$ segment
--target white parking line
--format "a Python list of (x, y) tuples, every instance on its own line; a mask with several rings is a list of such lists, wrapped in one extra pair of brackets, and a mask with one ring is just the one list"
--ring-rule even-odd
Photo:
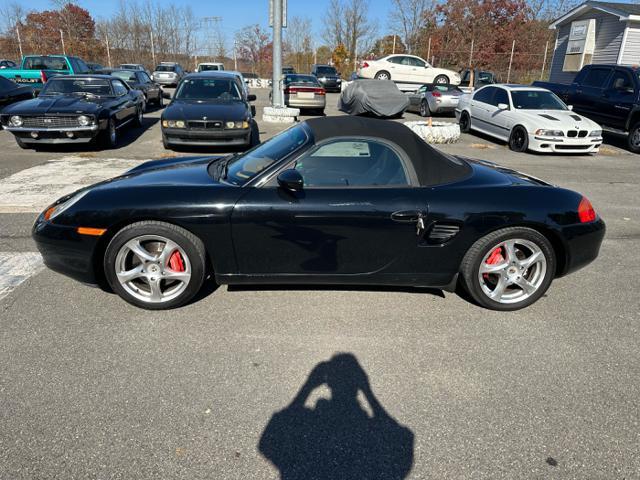
[(7, 296), (10, 292), (30, 277), (41, 271), (44, 267), (41, 255), (36, 252), (0, 252), (0, 300)]
[(83, 187), (118, 175), (142, 162), (137, 160), (88, 158), (74, 157), (51, 160), (44, 164), (23, 170), (0, 180), (0, 213), (21, 213), (40, 212), (59, 197)]

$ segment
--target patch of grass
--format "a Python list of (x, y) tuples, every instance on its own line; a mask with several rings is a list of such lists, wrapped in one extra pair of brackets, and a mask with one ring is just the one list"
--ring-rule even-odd
[(174, 153), (164, 153), (160, 155), (159, 158), (174, 158), (178, 157), (178, 155)]
[(603, 155), (614, 156), (616, 156), (624, 154), (621, 150), (602, 145), (599, 150), (599, 153)]

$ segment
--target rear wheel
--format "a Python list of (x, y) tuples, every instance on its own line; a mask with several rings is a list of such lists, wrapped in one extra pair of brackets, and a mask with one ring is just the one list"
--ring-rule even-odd
[(509, 140), (509, 147), (512, 151), (517, 152), (526, 152), (528, 148), (528, 134), (524, 127), (520, 126), (515, 126), (512, 131)]
[(532, 229), (524, 227), (510, 227), (489, 234), (479, 240), (469, 249), (462, 263), (461, 271), (465, 288), (476, 302), (489, 309), (507, 311), (517, 310), (532, 304), (542, 297), (551, 284), (556, 268), (556, 258), (550, 242), (540, 233)]
[(423, 99), (421, 102), (420, 107), (420, 115), (423, 117), (427, 117), (431, 116), (431, 113), (427, 100)]
[(460, 115), (459, 125), (461, 133), (469, 133), (471, 129), (471, 121), (469, 113), (466, 111), (462, 111)]
[(449, 78), (445, 75), (439, 75), (435, 77), (434, 82), (436, 84), (449, 84)]
[(204, 244), (195, 236), (186, 230), (174, 225), (155, 221), (145, 221), (132, 224), (122, 229), (116, 234), (107, 247), (104, 260), (104, 271), (110, 286), (125, 301), (142, 308), (156, 310), (174, 308), (185, 304), (199, 291), (205, 278), (206, 258)]
[(374, 78), (378, 80), (391, 80), (391, 76), (389, 72), (382, 70), (384, 71), (380, 71), (375, 74)]

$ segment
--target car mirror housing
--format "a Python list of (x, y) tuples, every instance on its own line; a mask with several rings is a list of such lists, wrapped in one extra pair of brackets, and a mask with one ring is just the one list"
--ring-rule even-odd
[(304, 181), (302, 176), (297, 170), (293, 169), (288, 169), (279, 173), (277, 177), (278, 185), (282, 188), (289, 191), (294, 192), (301, 191), (304, 185)]
[(247, 98), (249, 102), (255, 101), (257, 99), (256, 95), (252, 94), (249, 94)]
[(499, 103), (498, 106), (499, 109), (502, 110), (509, 110), (509, 105), (504, 103)]
[(568, 110), (573, 111), (573, 105), (569, 105), (567, 106)]

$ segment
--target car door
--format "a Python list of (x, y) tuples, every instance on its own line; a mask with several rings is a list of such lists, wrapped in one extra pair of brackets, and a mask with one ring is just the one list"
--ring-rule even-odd
[[(494, 95), (490, 99), (489, 107), (487, 111), (487, 121), (489, 130), (494, 136), (506, 139), (509, 137), (513, 122), (513, 118), (515, 114), (509, 94), (504, 88), (498, 87), (490, 87), (495, 89)], [(506, 105), (507, 109), (498, 107)]]
[(418, 58), (414, 57), (407, 57), (411, 65), (411, 69), (409, 73), (410, 77), (410, 81), (414, 83), (433, 83), (433, 75), (431, 75), (429, 71), (428, 64), (424, 61)]
[(473, 128), (488, 133), (492, 133), (490, 122), (490, 114), (493, 110), (491, 103), (495, 94), (496, 87), (490, 87), (484, 87), (475, 92), (470, 103), (471, 124)]
[(388, 57), (383, 66), (382, 69), (388, 68), (392, 80), (398, 82), (406, 82), (410, 81), (410, 75), (409, 71), (410, 67), (407, 60), (405, 60), (407, 57), (400, 55)]
[(301, 192), (289, 192), (278, 186), (275, 176), (261, 187), (249, 188), (247, 194), (238, 201), (232, 215), (232, 233), (239, 273), (244, 275), (279, 276), (356, 276), (360, 281), (367, 278), (391, 278), (421, 268), (415, 264), (425, 230), (417, 230), (418, 222), (426, 221), (428, 214), (427, 189), (416, 187), (416, 177), (409, 161), (397, 146), (371, 138), (339, 138), (317, 145), (281, 169), (295, 168), (304, 178), (305, 186)]
[(160, 87), (154, 82), (150, 78), (145, 72), (137, 72), (137, 74), (140, 84), (144, 85), (147, 92), (147, 99), (158, 99), (160, 96)]
[(626, 121), (635, 104), (635, 99), (638, 98), (638, 93), (630, 73), (623, 69), (615, 69), (602, 95), (603, 96), (601, 114), (604, 119), (603, 123), (609, 126), (619, 129), (624, 129), (626, 126)]
[(573, 105), (576, 112), (581, 113), (593, 120), (599, 123), (604, 123), (606, 116), (602, 112), (605, 103), (604, 92), (613, 71), (612, 67), (602, 66), (592, 66), (587, 73), (581, 83), (575, 87), (575, 94), (570, 95), (568, 103)]
[(114, 104), (115, 115), (118, 123), (121, 124), (128, 120), (132, 119), (136, 113), (136, 106), (131, 94), (130, 96), (128, 87), (119, 79), (112, 80), (112, 85), (115, 99)]
[(419, 111), (421, 102), (427, 89), (427, 85), (423, 85), (418, 88), (418, 90), (414, 92), (410, 92), (408, 95), (410, 103), (408, 110), (413, 111)]

